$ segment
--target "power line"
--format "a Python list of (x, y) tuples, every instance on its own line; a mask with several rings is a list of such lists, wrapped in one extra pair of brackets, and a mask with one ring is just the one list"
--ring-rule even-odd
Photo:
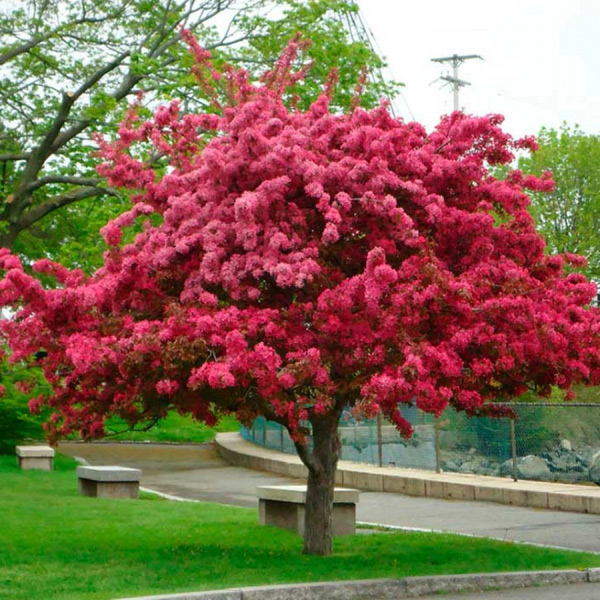
[[(366, 24), (359, 10), (357, 12), (345, 11), (339, 14), (343, 24), (347, 30), (352, 41), (361, 43), (382, 60), (382, 53), (372, 32)], [(384, 83), (386, 79), (384, 75), (381, 67), (374, 70), (370, 70), (369, 76), (375, 83)], [(390, 97), (389, 102), (390, 111), (393, 116), (396, 116), (396, 110), (392, 99)], [(413, 114), (404, 98), (404, 101), (407, 106), (409, 113)]]
[(455, 111), (459, 110), (459, 89), (471, 83), (458, 78), (458, 69), (466, 60), (475, 59), (483, 60), (482, 56), (473, 54), (469, 55), (459, 55), (455, 54), (451, 56), (431, 59), (433, 62), (444, 63), (451, 63), (453, 70), (453, 76), (443, 76), (440, 78), (450, 84), (453, 90), (454, 106)]

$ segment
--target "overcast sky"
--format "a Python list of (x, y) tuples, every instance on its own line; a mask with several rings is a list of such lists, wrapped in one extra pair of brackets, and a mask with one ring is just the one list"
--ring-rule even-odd
[(460, 105), (467, 112), (475, 114), (502, 113), (506, 116), (505, 129), (514, 135), (536, 134), (542, 126), (558, 128), (563, 121), (578, 125), (587, 133), (600, 134), (600, 0), (421, 0), (414, 2), (399, 0), (358, 0), (363, 18), (390, 65), (391, 74), (406, 85), (401, 96), (395, 103), (402, 117), (422, 122), (429, 130), (441, 115), (452, 110), (452, 92), (438, 78), (449, 73), (450, 68), (431, 62), (431, 58), (460, 54), (480, 54), (485, 60), (467, 60), (459, 69), (459, 78), (472, 83), (460, 90)]

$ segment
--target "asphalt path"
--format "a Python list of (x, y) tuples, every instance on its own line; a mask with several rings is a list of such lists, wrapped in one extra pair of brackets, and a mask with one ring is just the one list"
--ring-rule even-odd
[[(526, 542), (600, 553), (600, 515), (561, 512), (482, 502), (457, 501), (406, 496), (398, 494), (377, 492), (361, 492), (356, 516), (359, 521), (399, 527), (449, 532), (488, 537), (509, 541)], [(269, 473), (231, 466), (218, 456), (212, 444), (185, 445), (105, 443), (84, 444), (78, 443), (63, 443), (59, 451), (83, 458), (94, 465), (109, 464), (134, 467), (142, 469), (142, 486), (171, 495), (183, 498), (249, 507), (257, 507), (255, 488), (260, 485), (297, 484), (303, 482)]]

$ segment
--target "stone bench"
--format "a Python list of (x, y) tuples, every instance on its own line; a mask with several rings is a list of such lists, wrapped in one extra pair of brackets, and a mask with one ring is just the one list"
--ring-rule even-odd
[[(306, 495), (306, 485), (286, 485), (282, 486), (261, 486), (256, 489), (259, 499), (259, 524), (264, 525), (271, 525), (296, 532), (301, 535), (304, 533)], [(333, 536), (356, 534), (356, 507), (359, 497), (359, 492), (353, 489), (343, 488), (335, 488), (333, 503)]]
[(139, 484), (141, 476), (141, 471), (137, 469), (118, 466), (79, 466), (76, 471), (78, 479), (78, 490), (81, 495), (95, 497), (124, 498), (137, 499), (139, 496)]
[(16, 446), (17, 463), (20, 468), (26, 470), (33, 469), (49, 471), (52, 471), (54, 467), (54, 462), (55, 450), (48, 446)]

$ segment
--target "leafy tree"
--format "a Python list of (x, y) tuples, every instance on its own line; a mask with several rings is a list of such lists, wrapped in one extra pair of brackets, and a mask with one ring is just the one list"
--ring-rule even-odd
[[(0, 129), (0, 246), (12, 248), (21, 255), (38, 258), (60, 256), (62, 262), (91, 271), (101, 262), (101, 249), (92, 242), (100, 225), (124, 210), (129, 198), (97, 177), (90, 153), (97, 149), (92, 137), (97, 132), (114, 130), (137, 91), (146, 90), (145, 104), (150, 106), (176, 92), (187, 112), (207, 103), (189, 71), (190, 60), (181, 44), (179, 30), (183, 26), (194, 32), (220, 63), (224, 59), (260, 69), (279, 53), (298, 28), (315, 39), (312, 53), (320, 60), (320, 67), (302, 87), (312, 93), (321, 86), (333, 62), (341, 64), (340, 77), (343, 82), (335, 102), (344, 105), (363, 65), (375, 69), (382, 61), (362, 43), (351, 42), (340, 20), (357, 11), (356, 3), (337, 0), (314, 0), (308, 3), (291, 0), (254, 1), (212, 0), (87, 0), (15, 0), (0, 7), (0, 104), (4, 116)], [(394, 86), (374, 85), (373, 94), (391, 94)]]
[[(76, 430), (91, 438), (103, 435), (105, 420), (114, 414), (132, 424), (164, 415), (171, 406), (209, 424), (228, 411), (247, 424), (259, 414), (286, 426), (309, 473), (304, 552), (322, 554), (331, 553), (331, 509), (335, 471), (339, 455), (338, 422), (345, 407), (369, 418), (380, 412), (408, 436), (412, 428), (402, 416), (403, 403), (439, 415), (449, 405), (468, 414), (506, 414), (493, 400), (517, 397), (531, 387), (548, 394), (553, 384), (567, 389), (574, 383), (600, 379), (600, 325), (598, 310), (587, 307), (595, 289), (581, 274), (564, 273), (565, 257), (547, 256), (528, 212), (527, 188), (542, 191), (549, 181), (512, 172), (502, 181), (488, 174), (489, 165), (510, 164), (513, 149), (530, 145), (528, 140), (514, 141), (499, 129), (499, 116), (475, 118), (454, 112), (429, 135), (420, 125), (392, 118), (384, 105), (369, 111), (357, 108), (340, 115), (329, 110), (330, 92), (321, 95), (306, 111), (287, 108), (282, 98), (302, 73), (293, 70), (299, 45), (292, 43), (258, 87), (251, 84), (245, 71), (227, 70), (222, 78), (193, 38), (187, 37), (196, 58), (196, 77), (229, 89), (231, 104), (218, 106), (219, 94), (213, 94), (213, 112), (182, 115), (178, 101), (159, 108), (153, 119), (142, 121), (130, 110), (114, 143), (102, 142), (102, 171), (113, 189), (124, 187), (136, 192), (133, 207), (102, 230), (110, 249), (102, 268), (90, 277), (45, 259), (35, 263), (34, 271), (56, 279), (58, 286), (48, 288), (24, 271), (19, 258), (0, 250), (0, 305), (13, 306), (15, 317), (0, 324), (14, 360), (25, 360), (41, 347), (48, 353), (42, 364), (53, 394), (33, 402), (53, 407), (52, 436)], [(170, 158), (170, 170), (158, 169), (152, 158), (157, 150)], [(143, 229), (129, 244), (122, 239), (136, 221)]]
[(40, 439), (44, 436), (43, 425), (44, 419), (49, 417), (49, 411), (45, 410), (42, 414), (32, 415), (28, 408), (28, 401), (32, 395), (38, 395), (49, 392), (49, 387), (40, 369), (17, 366), (7, 369), (6, 361), (1, 361), (0, 366), (0, 454), (14, 454), (15, 446), (29, 438)]
[(526, 171), (539, 175), (546, 171), (551, 171), (556, 185), (554, 190), (547, 194), (532, 193), (531, 211), (535, 219), (538, 229), (544, 236), (547, 242), (549, 253), (575, 253), (585, 256), (589, 262), (585, 274), (600, 282), (600, 136), (584, 134), (577, 126), (571, 128), (565, 125), (558, 131), (551, 129), (541, 129), (538, 138), (539, 149), (532, 156), (519, 159), (519, 166)]

